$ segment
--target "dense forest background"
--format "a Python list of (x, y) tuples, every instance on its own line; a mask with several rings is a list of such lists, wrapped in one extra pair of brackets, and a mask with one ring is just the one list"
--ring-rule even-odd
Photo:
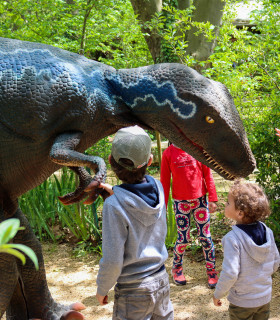
[[(241, 1), (203, 0), (58, 0), (5, 0), (0, 2), (0, 36), (48, 44), (84, 55), (88, 58), (119, 68), (132, 68), (160, 62), (180, 62), (194, 68), (206, 76), (225, 84), (231, 93), (244, 124), (252, 150), (257, 162), (256, 180), (264, 187), (271, 201), (272, 214), (268, 222), (274, 231), (276, 238), (280, 236), (280, 184), (279, 179), (280, 157), (280, 144), (275, 134), (275, 127), (280, 127), (280, 0), (253, 1), (259, 4), (250, 14), (250, 21), (246, 26), (236, 27), (235, 20), (237, 6)], [(89, 239), (99, 249), (100, 233), (100, 220), (98, 216), (98, 208), (101, 203), (100, 199), (89, 209), (83, 206), (71, 207), (63, 207), (57, 201), (57, 196), (74, 189), (75, 177), (63, 169), (59, 178), (55, 175), (36, 189), (21, 198), (21, 207), (27, 215), (39, 238), (51, 238), (54, 242), (60, 238), (54, 230), (58, 222), (85, 245)], [(108, 138), (86, 152), (107, 157), (109, 145)]]

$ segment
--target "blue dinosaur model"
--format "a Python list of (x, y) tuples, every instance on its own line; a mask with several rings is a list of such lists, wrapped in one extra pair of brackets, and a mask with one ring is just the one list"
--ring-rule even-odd
[[(86, 199), (87, 204), (95, 200), (98, 195), (97, 185), (106, 178), (106, 166), (101, 158), (85, 155), (84, 151), (101, 139), (116, 132), (120, 128), (137, 124), (144, 129), (157, 130), (164, 136), (227, 179), (248, 176), (256, 166), (241, 120), (228, 90), (220, 83), (207, 79), (189, 67), (179, 64), (160, 64), (132, 69), (117, 70), (109, 66), (87, 59), (83, 56), (43, 44), (0, 38), (0, 215), (0, 222), (10, 217), (18, 217), (25, 228), (16, 235), (13, 242), (26, 244), (34, 250), (38, 258), (40, 267), (38, 273), (29, 259), (24, 267), (14, 256), (0, 255), (0, 319), (6, 311), (7, 319), (22, 320), (34, 319), (51, 320), (63, 319), (67, 320), (84, 319), (80, 311), (82, 305), (63, 306), (54, 302), (47, 285), (42, 252), (40, 244), (33, 233), (26, 218), (18, 206), (17, 199), (20, 195), (37, 186), (62, 166), (67, 166), (79, 176), (80, 184), (74, 192), (59, 198), (65, 205)], [(92, 168), (95, 174), (93, 178), (83, 167)], [(89, 185), (93, 186), (91, 193), (84, 191)]]

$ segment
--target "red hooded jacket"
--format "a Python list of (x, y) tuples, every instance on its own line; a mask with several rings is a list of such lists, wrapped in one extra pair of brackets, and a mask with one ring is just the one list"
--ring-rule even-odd
[(167, 205), (169, 196), (171, 175), (172, 177), (172, 198), (176, 200), (190, 200), (199, 198), (208, 193), (209, 202), (214, 202), (218, 201), (215, 185), (211, 170), (210, 168), (204, 165), (182, 150), (171, 144), (163, 153), (161, 165), (161, 175), (160, 179), (164, 189), (166, 206)]

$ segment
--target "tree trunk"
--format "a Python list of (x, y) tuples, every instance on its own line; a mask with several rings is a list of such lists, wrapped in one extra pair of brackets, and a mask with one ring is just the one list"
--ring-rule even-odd
[(160, 45), (160, 36), (155, 33), (153, 33), (144, 25), (148, 22), (152, 20), (153, 15), (161, 11), (162, 7), (162, 0), (130, 0), (135, 13), (142, 24), (141, 28), (148, 46), (150, 52), (152, 56), (154, 63), (156, 63), (158, 57), (160, 57), (161, 46)]
[(191, 5), (190, 0), (178, 0), (178, 9), (181, 10), (187, 9), (190, 5), (190, 3)]
[[(161, 39), (159, 35), (150, 31), (145, 25), (147, 22), (151, 21), (153, 15), (161, 11), (162, 9), (162, 0), (131, 0), (134, 11), (142, 25), (142, 31), (145, 35), (145, 39), (152, 56), (154, 62), (156, 63), (162, 55), (161, 52)], [(201, 22), (205, 22), (209, 21), (215, 27), (214, 31), (216, 35), (218, 34), (220, 25), (221, 24), (225, 2), (224, 0), (194, 0), (193, 3), (196, 8), (194, 12), (193, 21)], [(207, 60), (212, 53), (215, 45), (215, 40), (209, 42), (203, 34), (195, 35), (196, 28), (192, 27), (186, 34), (186, 38), (188, 42), (188, 46), (185, 53), (194, 56), (196, 60), (200, 61)], [(178, 9), (183, 10), (189, 7), (192, 1), (188, 0), (178, 0)]]
[[(216, 36), (218, 35), (220, 25), (222, 21), (223, 11), (225, 3), (223, 0), (194, 0), (194, 5), (196, 9), (194, 13), (193, 20), (199, 22), (205, 22), (209, 21), (215, 27), (214, 31)], [(193, 26), (187, 33), (187, 39), (189, 45), (186, 50), (186, 53), (193, 56), (196, 60), (201, 61), (207, 60), (208, 58), (213, 52), (216, 42), (216, 37), (212, 42), (207, 41), (207, 40), (203, 34), (195, 35), (195, 32), (198, 30)]]
[(159, 167), (161, 167), (162, 153), (161, 137), (160, 133), (157, 130), (156, 133), (156, 137), (157, 143), (158, 155), (159, 163)]

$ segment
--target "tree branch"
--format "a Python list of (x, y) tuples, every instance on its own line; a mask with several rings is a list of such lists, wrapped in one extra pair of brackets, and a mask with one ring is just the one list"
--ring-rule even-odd
[(258, 66), (260, 68), (265, 72), (277, 88), (279, 91), (280, 89), (280, 88), (277, 83), (268, 72), (265, 68), (260, 65), (254, 58), (250, 56), (250, 60), (251, 58)]

